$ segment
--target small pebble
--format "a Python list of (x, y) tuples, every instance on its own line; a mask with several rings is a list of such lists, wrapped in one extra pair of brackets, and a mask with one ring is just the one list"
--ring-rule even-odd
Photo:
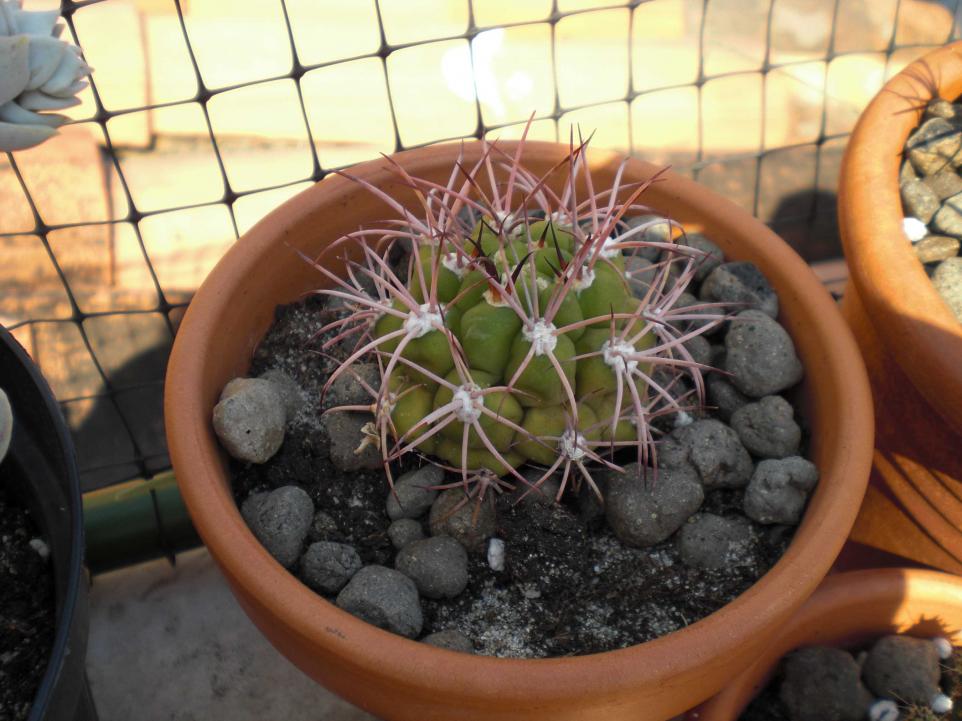
[(903, 231), (908, 240), (914, 243), (920, 241), (928, 234), (928, 230), (926, 224), (914, 217), (905, 217), (903, 220)]
[(923, 116), (923, 120), (927, 120), (933, 118), (943, 118), (947, 120), (953, 120), (957, 118), (957, 111), (955, 105), (949, 101), (941, 98), (938, 98), (931, 101), (928, 105)]
[(485, 549), (485, 541), (494, 534), (496, 529), (496, 520), (495, 509), (490, 496), (482, 504), (468, 497), (459, 487), (443, 491), (432, 505), (429, 516), (430, 533), (435, 536), (442, 535), (450, 536), (459, 542), (470, 551), (481, 552)]
[(666, 467), (677, 467), (683, 463), (692, 465), (705, 489), (722, 488), (740, 488), (747, 485), (754, 469), (751, 457), (733, 429), (716, 419), (703, 419), (677, 429), (658, 447), (659, 464)]
[(356, 412), (335, 412), (323, 415), (322, 426), (330, 441), (330, 457), (333, 464), (342, 471), (354, 471), (364, 469), (379, 469), (383, 467), (381, 452), (373, 441), (374, 428), (373, 423), (374, 418), (372, 414)]
[(425, 538), (425, 535), (421, 523), (413, 519), (403, 518), (392, 522), (388, 528), (387, 533), (395, 549), (399, 550), (410, 543)]
[(50, 546), (42, 539), (38, 537), (30, 540), (28, 544), (43, 560), (47, 560), (50, 555)]
[(459, 652), (473, 654), (475, 651), (473, 644), (469, 638), (459, 631), (452, 629), (448, 629), (430, 634), (422, 639), (422, 642), (436, 647)]
[(686, 565), (697, 568), (712, 569), (730, 568), (747, 565), (752, 562), (752, 543), (753, 539), (750, 522), (742, 517), (727, 518), (708, 513), (700, 513), (691, 517), (682, 527), (676, 536), (676, 546), (682, 560)]
[(643, 475), (641, 467), (636, 462), (626, 466), (624, 474), (612, 471), (607, 474), (608, 487), (605, 508), (607, 521), (617, 537), (626, 545), (643, 548), (651, 546), (666, 539), (682, 526), (700, 507), (704, 498), (704, 491), (696, 473), (691, 467), (659, 468), (656, 479), (653, 469), (647, 469), (647, 476)]
[(746, 490), (743, 504), (746, 515), (760, 524), (783, 524), (794, 525), (798, 523), (808, 495), (817, 483), (819, 474), (814, 464), (803, 458), (797, 456), (781, 459), (764, 459), (758, 464)]
[(936, 290), (960, 322), (962, 322), (962, 257), (947, 259), (938, 265), (933, 275), (932, 279)]
[(314, 517), (314, 507), (309, 495), (301, 488), (294, 486), (284, 486), (268, 493), (251, 495), (242, 506), (242, 515), (255, 536), (272, 556), (284, 567), (291, 568), (298, 560)]
[[(676, 242), (679, 247), (689, 247), (701, 252), (694, 256), (696, 265), (695, 282), (700, 283), (716, 268), (724, 262), (724, 254), (718, 246), (702, 234), (697, 232), (687, 232), (679, 237)], [(680, 249), (675, 255), (688, 254)], [(662, 259), (666, 259), (665, 254)]]
[(707, 339), (702, 334), (691, 338), (683, 344), (691, 356), (694, 361), (705, 366), (710, 366), (712, 353), (711, 346)]
[(633, 296), (639, 299), (644, 299), (659, 270), (651, 261), (639, 255), (630, 255), (625, 260), (625, 274), (630, 286)]
[(287, 417), (284, 404), (275, 384), (267, 380), (256, 378), (236, 378), (225, 386), (219, 401), (213, 410), (213, 427), (218, 438), (223, 446), (232, 457), (247, 462), (261, 464), (270, 459), (280, 448), (283, 442)]
[(773, 319), (777, 317), (779, 308), (778, 297), (766, 278), (754, 264), (749, 262), (730, 262), (718, 266), (708, 275), (701, 287), (699, 297), (706, 302), (717, 302), (729, 304), (738, 309), (750, 308), (761, 311)]
[(409, 638), (415, 638), (420, 634), (423, 624), (423, 616), (417, 589), (413, 581), (399, 571), (378, 565), (368, 565), (359, 570), (337, 596), (336, 605), (342, 609), (371, 624)]
[(869, 721), (899, 721), (899, 710), (898, 706), (894, 701), (886, 699), (874, 701), (869, 710)]
[(873, 701), (872, 697), (860, 680), (860, 669), (852, 655), (841, 649), (815, 646), (801, 649), (791, 654), (785, 661), (784, 677), (779, 690), (779, 695), (793, 721), (862, 721)]
[(437, 497), (438, 491), (431, 487), (443, 484), (444, 476), (444, 471), (439, 467), (432, 465), (426, 465), (418, 469), (406, 473), (395, 481), (393, 489), (388, 493), (386, 501), (386, 508), (388, 516), (393, 520), (404, 518), (418, 518), (427, 512)]
[(455, 540), (448, 536), (436, 536), (413, 542), (403, 547), (396, 556), (395, 563), (396, 569), (412, 579), (421, 595), (430, 598), (452, 598), (460, 594), (468, 584), (468, 556), (464, 548)]
[(706, 391), (708, 404), (716, 409), (719, 419), (726, 423), (730, 423), (732, 415), (740, 408), (753, 400), (739, 391), (730, 381), (727, 376), (717, 373), (712, 373), (707, 376), (706, 383)]
[(741, 407), (732, 416), (731, 424), (746, 449), (754, 455), (763, 458), (783, 458), (798, 454), (801, 438), (801, 429), (794, 419), (794, 408), (781, 396), (766, 396), (758, 401)]
[(930, 175), (922, 181), (933, 191), (940, 202), (952, 196), (962, 193), (962, 179), (956, 171), (951, 170)]
[(498, 538), (489, 539), (486, 557), (489, 567), (496, 572), (500, 572), (504, 570), (505, 566), (505, 544), (503, 540)]
[(960, 243), (959, 239), (947, 236), (935, 235), (930, 235), (919, 241), (915, 246), (915, 252), (921, 263), (928, 263), (939, 262), (958, 255), (960, 247)]
[(325, 409), (348, 405), (370, 405), (375, 399), (365, 387), (365, 384), (376, 393), (380, 388), (380, 372), (378, 366), (374, 363), (359, 363), (352, 365), (334, 380), (324, 396), (323, 407)]
[(923, 175), (931, 175), (953, 167), (957, 167), (961, 162), (962, 139), (957, 125), (941, 117), (936, 117), (924, 122), (910, 136), (906, 144), (908, 156), (916, 170)]
[(936, 637), (931, 639), (941, 660), (948, 660), (952, 656), (954, 649), (950, 641), (944, 637)]
[(941, 693), (939, 686), (941, 670), (938, 650), (930, 640), (901, 635), (889, 635), (877, 640), (870, 650), (863, 665), (863, 678), (867, 687), (877, 696), (897, 700), (903, 703), (928, 705)]
[(931, 222), (933, 232), (958, 238), (962, 238), (962, 192), (944, 200), (940, 208), (935, 214)]
[(360, 556), (352, 546), (340, 543), (321, 541), (310, 545), (301, 559), (301, 577), (309, 587), (321, 593), (334, 594), (341, 590), (363, 565)]
[(724, 367), (731, 375), (730, 379), (734, 386), (747, 395), (756, 398), (778, 393), (796, 384), (802, 379), (804, 371), (791, 338), (782, 326), (760, 311), (749, 310), (739, 313), (731, 323), (731, 327), (725, 338), (726, 353)]
[[(648, 214), (629, 218), (626, 221), (628, 228), (632, 229), (645, 224), (652, 223), (645, 231), (632, 235), (630, 239), (651, 242), (666, 243), (671, 239), (672, 229), (668, 220), (660, 216)], [(657, 260), (661, 254), (663, 247), (655, 246), (653, 247), (644, 247), (636, 249), (635, 254), (645, 259), (653, 262)]]
[(915, 179), (901, 184), (900, 191), (905, 216), (918, 218), (923, 224), (927, 224), (932, 218), (941, 205), (940, 200), (935, 192), (923, 180)]
[(288, 423), (292, 420), (304, 406), (305, 402), (304, 392), (291, 376), (279, 369), (271, 369), (262, 374), (260, 378), (274, 383), (276, 389), (284, 405)]

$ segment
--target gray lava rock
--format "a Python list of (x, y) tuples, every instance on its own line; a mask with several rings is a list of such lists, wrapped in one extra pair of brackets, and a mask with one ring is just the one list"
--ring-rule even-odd
[(496, 528), (496, 515), (494, 505), (490, 498), (479, 504), (475, 500), (470, 498), (458, 487), (442, 492), (432, 506), (429, 515), (429, 526), (431, 534), (435, 536), (446, 535), (452, 537), (470, 551), (483, 552), (488, 538), (494, 535)]
[(285, 486), (265, 494), (256, 494), (247, 499), (242, 507), (242, 515), (254, 535), (270, 554), (283, 566), (290, 568), (297, 562), (314, 516), (314, 506), (308, 494), (301, 488), (294, 486)]
[[(631, 240), (665, 243), (670, 241), (672, 234), (672, 230), (668, 220), (660, 216), (650, 214), (631, 217), (626, 220), (629, 229), (654, 221), (663, 221), (654, 223), (642, 233), (631, 236)], [(639, 247), (634, 253), (650, 261), (656, 261), (662, 253), (662, 247)]]
[(895, 700), (908, 704), (918, 704), (928, 706), (935, 696), (940, 693), (939, 684), (941, 673), (939, 653), (931, 640), (914, 638), (902, 635), (889, 635), (878, 640), (871, 649), (863, 665), (862, 676), (869, 689), (878, 696)]
[(778, 314), (778, 297), (766, 278), (754, 264), (749, 262), (732, 262), (720, 265), (708, 275), (700, 289), (700, 298), (707, 302), (719, 302), (759, 310), (774, 319)]
[(309, 587), (321, 593), (334, 594), (341, 590), (348, 582), (363, 566), (360, 556), (351, 545), (326, 541), (322, 541), (311, 544), (301, 559), (301, 577)]
[(852, 655), (843, 650), (824, 647), (809, 647), (794, 652), (786, 659), (784, 678), (778, 691), (792, 721), (862, 721), (874, 699), (860, 681), (860, 669)]
[(356, 363), (336, 378), (329, 388), (324, 398), (323, 408), (330, 408), (347, 405), (370, 405), (375, 400), (365, 388), (361, 381), (365, 383), (376, 392), (380, 389), (380, 373), (376, 363)]
[(311, 542), (329, 540), (334, 536), (340, 533), (336, 522), (333, 517), (323, 511), (317, 511), (311, 524), (309, 531), (308, 537)]
[(473, 644), (469, 638), (459, 631), (452, 629), (448, 629), (430, 634), (422, 639), (422, 642), (436, 647), (459, 652), (473, 654), (475, 651)]
[(746, 448), (754, 455), (764, 458), (783, 458), (798, 454), (801, 437), (801, 429), (794, 419), (794, 408), (781, 396), (766, 396), (758, 401), (744, 406), (736, 411), (732, 416), (731, 424)]
[(916, 172), (910, 161), (906, 157), (900, 166), (899, 179), (900, 186), (903, 182), (914, 179), (918, 177)]
[(677, 429), (671, 433), (668, 439), (658, 449), (659, 464), (668, 467), (678, 467), (683, 464), (691, 464), (705, 489), (722, 488), (740, 488), (747, 485), (754, 469), (751, 458), (734, 430), (717, 419), (703, 419)]
[(630, 255), (625, 260), (625, 274), (628, 279), (633, 296), (639, 299), (643, 299), (648, 291), (650, 286), (656, 277), (659, 269), (649, 260), (639, 255)]
[(386, 501), (387, 514), (393, 520), (404, 518), (418, 518), (427, 512), (437, 497), (439, 491), (429, 488), (443, 483), (444, 477), (444, 472), (441, 468), (431, 465), (426, 465), (420, 468), (404, 474), (394, 482), (394, 487), (388, 494)]
[(921, 175), (931, 175), (952, 167), (958, 167), (962, 161), (962, 138), (959, 126), (943, 118), (936, 117), (924, 122), (908, 139), (906, 149), (914, 167)]
[(412, 542), (401, 549), (395, 560), (395, 568), (414, 581), (421, 595), (430, 598), (452, 598), (460, 594), (468, 584), (468, 557), (464, 547), (453, 538), (441, 535)]
[(731, 382), (739, 390), (749, 396), (757, 398), (778, 393), (798, 383), (803, 378), (803, 367), (797, 355), (791, 338), (782, 326), (760, 311), (749, 310), (739, 313), (733, 321), (725, 339), (726, 353), (724, 369), (731, 374)]
[(925, 177), (923, 181), (934, 193), (940, 202), (952, 196), (962, 193), (962, 179), (956, 171), (952, 170), (948, 170)]
[(691, 467), (659, 468), (656, 478), (650, 468), (645, 478), (638, 463), (626, 465), (624, 473), (611, 472), (607, 473), (606, 517), (610, 526), (618, 538), (627, 545), (637, 547), (648, 547), (667, 539), (699, 509), (704, 499), (704, 492), (696, 474)]
[(936, 233), (950, 236), (958, 238), (962, 238), (962, 192), (944, 200), (940, 208), (935, 214), (931, 222), (930, 229)]
[(238, 378), (229, 382), (225, 387), (218, 403), (213, 410), (213, 427), (221, 443), (231, 456), (239, 460), (258, 464), (266, 462), (278, 451), (283, 442), (287, 417), (284, 404), (275, 384), (267, 380), (256, 378)]
[[(740, 408), (753, 400), (742, 393), (729, 381), (728, 377), (717, 373), (707, 374), (706, 383), (706, 392), (708, 404), (716, 408), (719, 418), (725, 422), (730, 422), (733, 414)], [(721, 364), (725, 363), (723, 358)]]
[[(676, 310), (688, 308), (693, 306), (702, 305), (705, 301), (699, 299), (689, 293), (685, 292), (680, 295), (672, 308)], [(713, 322), (710, 318), (705, 320), (689, 320), (685, 322), (677, 323), (685, 330), (705, 327)], [(690, 311), (694, 315), (713, 315), (718, 313), (718, 309), (702, 309)], [(705, 331), (709, 335), (716, 333), (726, 324), (718, 323), (715, 327)]]
[[(695, 276), (695, 281), (700, 283), (716, 268), (724, 262), (724, 254), (718, 246), (702, 234), (695, 232), (688, 232), (677, 239), (678, 247), (692, 248), (700, 252), (694, 255), (696, 267)], [(673, 255), (690, 255), (683, 250), (679, 250)], [(662, 257), (667, 260), (667, 253)]]
[(425, 538), (425, 534), (420, 522), (413, 519), (403, 518), (392, 522), (388, 528), (387, 533), (390, 540), (395, 549), (399, 550), (410, 543)]
[(957, 256), (960, 248), (960, 243), (959, 239), (947, 236), (935, 235), (928, 235), (920, 241), (913, 245), (917, 256), (923, 264), (928, 263), (939, 262)]
[(900, 189), (903, 206), (904, 215), (917, 218), (927, 225), (941, 205), (940, 200), (934, 191), (923, 180), (915, 179), (902, 184)]
[(708, 513), (700, 513), (691, 517), (682, 527), (676, 536), (676, 546), (683, 561), (688, 566), (707, 569), (718, 569), (749, 565), (753, 561), (752, 546), (753, 536), (750, 522), (746, 518), (738, 517), (728, 518)]
[(260, 378), (274, 383), (277, 391), (284, 405), (288, 424), (303, 407), (305, 403), (305, 398), (303, 390), (291, 376), (279, 369), (272, 369), (261, 374)]
[(707, 366), (711, 364), (712, 352), (711, 345), (703, 335), (699, 335), (691, 338), (683, 344), (691, 355), (694, 361)]
[(744, 510), (747, 516), (759, 523), (766, 524), (785, 524), (794, 525), (798, 523), (808, 495), (817, 483), (819, 475), (816, 465), (803, 458), (796, 456), (783, 459), (767, 459), (760, 462), (756, 468), (746, 491), (744, 499)]
[(931, 100), (924, 113), (923, 120), (927, 120), (933, 118), (943, 118), (947, 120), (955, 120), (957, 117), (957, 110), (955, 105), (947, 100), (940, 98)]
[(373, 415), (359, 412), (335, 412), (323, 416), (322, 423), (330, 442), (330, 457), (333, 464), (341, 470), (349, 471), (382, 468), (381, 453), (375, 444), (369, 441), (369, 431), (373, 432)]
[(962, 323), (962, 258), (949, 258), (938, 265), (932, 278), (936, 290), (958, 319)]
[(423, 616), (417, 589), (413, 581), (398, 571), (378, 565), (368, 565), (357, 572), (338, 595), (336, 601), (338, 607), (375, 626), (409, 638), (417, 638), (423, 626)]

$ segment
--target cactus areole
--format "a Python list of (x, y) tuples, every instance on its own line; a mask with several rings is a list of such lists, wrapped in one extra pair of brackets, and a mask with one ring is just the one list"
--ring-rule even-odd
[[(456, 162), (445, 185), (413, 177), (397, 164), (392, 167), (417, 198), (417, 213), (368, 182), (345, 174), (381, 198), (395, 212), (335, 241), (335, 252), (350, 251), (344, 278), (315, 263), (332, 285), (320, 292), (338, 300), (348, 310), (323, 330), (337, 330), (324, 347), (348, 347), (347, 356), (327, 385), (358, 362), (375, 362), (382, 378), (369, 407), (349, 407), (374, 413), (376, 436), (390, 480), (392, 462), (415, 452), (459, 474), (469, 494), (492, 486), (482, 480), (494, 474), (512, 485), (537, 486), (557, 471), (563, 475), (559, 496), (569, 484), (600, 492), (592, 474), (601, 467), (616, 469), (624, 456), (654, 467), (659, 419), (681, 422), (703, 402), (702, 366), (694, 360), (684, 344), (724, 319), (724, 310), (712, 304), (677, 307), (703, 256), (677, 241), (685, 231), (643, 204), (644, 190), (659, 177), (638, 183), (621, 183), (619, 170), (613, 187), (594, 188), (587, 171), (586, 144), (573, 145), (565, 160), (541, 178), (521, 164), (521, 144), (511, 157), (492, 142), (472, 167)], [(525, 463), (544, 470), (540, 476), (518, 472)], [(631, 258), (647, 248), (657, 262)], [(655, 237), (651, 228), (668, 224), (672, 231)]]

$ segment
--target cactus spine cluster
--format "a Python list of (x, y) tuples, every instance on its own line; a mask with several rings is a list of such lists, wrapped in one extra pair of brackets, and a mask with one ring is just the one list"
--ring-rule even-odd
[[(665, 218), (629, 223), (629, 218), (653, 212), (637, 201), (657, 176), (641, 183), (622, 183), (623, 163), (613, 187), (595, 191), (585, 159), (586, 144), (572, 145), (567, 159), (542, 178), (522, 165), (523, 140), (511, 156), (494, 143), (484, 145), (482, 157), (470, 168), (457, 161), (446, 186), (411, 176), (391, 158), (392, 168), (415, 193), (421, 210), (417, 215), (377, 187), (347, 175), (391, 206), (400, 216), (344, 236), (334, 246), (359, 246), (364, 258), (349, 261), (346, 279), (316, 264), (333, 286), (319, 291), (344, 302), (351, 311), (323, 329), (336, 332), (325, 347), (351, 341), (353, 350), (331, 377), (329, 384), (359, 361), (374, 361), (382, 378), (369, 407), (354, 406), (331, 410), (372, 410), (371, 438), (379, 447), (390, 479), (390, 462), (415, 452), (458, 472), (469, 493), (521, 484), (534, 488), (557, 471), (562, 475), (560, 495), (567, 485), (585, 484), (598, 493), (591, 469), (613, 467), (625, 448), (634, 448), (638, 461), (651, 464), (656, 440), (655, 418), (670, 414), (683, 423), (704, 398), (700, 366), (684, 344), (724, 318), (711, 304), (677, 306), (701, 259), (697, 251), (677, 244), (669, 235), (655, 241), (645, 234)], [(645, 282), (637, 281), (630, 257), (644, 248), (657, 248), (662, 259), (647, 269)], [(535, 482), (518, 472), (527, 463), (543, 470)], [(394, 246), (403, 249), (403, 268), (387, 260)], [(579, 177), (587, 189), (586, 197), (577, 197)], [(557, 174), (565, 174), (561, 191), (555, 193)]]

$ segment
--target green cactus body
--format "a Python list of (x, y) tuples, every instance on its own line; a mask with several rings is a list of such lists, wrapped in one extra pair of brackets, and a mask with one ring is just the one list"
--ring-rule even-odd
[[(467, 371), (457, 369), (449, 335), (434, 328), (408, 340), (401, 356), (447, 381), (440, 385), (406, 364), (398, 363), (394, 372), (404, 380), (392, 384), (397, 399), (391, 411), (393, 433), (408, 445), (431, 429), (420, 420), (447, 407), (463, 415), (417, 446), (423, 452), (432, 454), (456, 466), (487, 469), (503, 475), (527, 461), (551, 466), (561, 453), (581, 455), (571, 444), (595, 441), (632, 441), (638, 432), (630, 417), (634, 395), (622, 380), (622, 407), (616, 415), (615, 407), (618, 382), (616, 375), (617, 351), (626, 358), (655, 344), (652, 332), (631, 343), (620, 336), (636, 336), (638, 331), (622, 333), (627, 321), (611, 315), (637, 312), (639, 302), (631, 296), (623, 273), (624, 257), (610, 252), (566, 283), (574, 257), (575, 239), (571, 230), (540, 220), (528, 225), (527, 241), (514, 237), (506, 240), (495, 234), (496, 223), (477, 224), (466, 247), (473, 257), (485, 256), (463, 272), (452, 271), (454, 254), (446, 265), (435, 257), (442, 249), (426, 248), (419, 265), (429, 291), (436, 273), (436, 297), (444, 311), (444, 324), (456, 340)], [(383, 314), (374, 325), (375, 338), (408, 327), (404, 318)], [(421, 276), (415, 268), (410, 281), (411, 293), (425, 311)], [(467, 400), (473, 391), (494, 389), (479, 395), (490, 414), (481, 412)], [(514, 278), (516, 304), (505, 302), (509, 276)], [(393, 354), (401, 342), (397, 338), (381, 344), (380, 351)], [(647, 397), (645, 382), (632, 380), (640, 397)], [(595, 317), (597, 322), (569, 329)], [(530, 315), (523, 319), (517, 310), (519, 306)], [(395, 301), (394, 307), (406, 313), (405, 307)], [(551, 321), (543, 319), (550, 307)], [(493, 446), (505, 462), (490, 451)], [(487, 441), (478, 434), (479, 425)], [(572, 412), (572, 395), (577, 413)]]

